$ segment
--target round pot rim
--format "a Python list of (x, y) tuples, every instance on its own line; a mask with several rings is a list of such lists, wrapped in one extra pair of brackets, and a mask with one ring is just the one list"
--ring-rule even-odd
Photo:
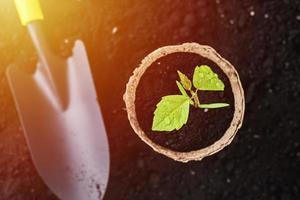
[[(234, 66), (216, 52), (212, 47), (205, 45), (201, 45), (197, 43), (182, 43), (184, 44), (166, 46), (159, 48), (149, 54), (144, 58), (139, 66), (135, 69), (126, 86), (126, 91), (123, 97), (125, 103), (129, 121), (135, 133), (147, 144), (155, 151), (180, 162), (186, 162), (194, 160), (201, 160), (205, 157), (209, 156), (218, 152), (231, 143), (237, 132), (240, 128), (243, 122), (245, 107), (245, 101), (243, 88), (238, 74)], [(229, 79), (234, 98), (234, 114), (229, 127), (221, 138), (210, 145), (201, 149), (185, 152), (175, 151), (157, 144), (150, 139), (140, 126), (137, 118), (135, 105), (136, 91), (140, 80), (147, 68), (149, 68), (154, 62), (160, 58), (173, 53), (195, 53), (214, 62), (225, 74)]]

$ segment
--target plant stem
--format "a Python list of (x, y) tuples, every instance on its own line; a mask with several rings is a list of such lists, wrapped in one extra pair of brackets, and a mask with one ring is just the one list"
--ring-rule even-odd
[(197, 88), (195, 92), (192, 90), (190, 90), (192, 97), (191, 97), (194, 101), (194, 106), (197, 108), (201, 107), (200, 106), (200, 102), (197, 94), (198, 90)]

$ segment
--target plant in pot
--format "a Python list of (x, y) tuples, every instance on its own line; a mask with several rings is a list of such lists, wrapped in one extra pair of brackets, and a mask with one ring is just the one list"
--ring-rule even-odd
[(242, 123), (244, 114), (244, 95), (242, 86), (237, 72), (233, 66), (218, 54), (215, 50), (208, 46), (200, 45), (196, 43), (186, 43), (181, 45), (167, 46), (157, 49), (144, 58), (140, 66), (136, 68), (127, 85), (124, 97), (129, 120), (132, 127), (135, 132), (142, 140), (156, 151), (169, 157), (177, 161), (185, 162), (193, 160), (200, 160), (221, 150), (231, 142)]
[[(224, 83), (219, 79), (217, 74), (212, 71), (210, 67), (206, 65), (196, 66), (193, 77), (193, 81), (190, 80), (186, 75), (179, 71), (177, 71), (181, 82), (176, 81), (178, 88), (182, 95), (170, 95), (162, 97), (161, 101), (157, 105), (157, 107), (154, 113), (154, 117), (152, 127), (152, 131), (173, 131), (174, 129), (179, 130), (187, 122), (189, 114), (190, 105), (194, 106), (195, 108), (210, 109), (220, 108), (229, 106), (229, 103), (223, 103), (201, 104), (198, 95), (198, 90), (207, 91), (224, 91)], [(196, 88), (195, 90), (191, 87), (193, 86)], [(186, 93), (189, 92), (190, 94)]]

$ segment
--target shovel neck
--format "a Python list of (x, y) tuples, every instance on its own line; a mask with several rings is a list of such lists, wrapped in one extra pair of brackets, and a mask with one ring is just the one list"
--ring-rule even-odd
[(43, 29), (39, 21), (35, 21), (28, 24), (27, 27), (29, 33), (40, 60), (43, 64), (47, 64), (54, 56), (48, 43), (43, 32)]
[(55, 104), (59, 105), (60, 109), (64, 111), (67, 107), (69, 102), (68, 92), (67, 71), (67, 66), (66, 61), (53, 54), (53, 52), (51, 49), (43, 32), (43, 29), (39, 21), (35, 21), (27, 24), (28, 31), (32, 40), (38, 55), (40, 64), (43, 69), (41, 70), (42, 72), (43, 78), (46, 82), (47, 88), (50, 88), (52, 95), (56, 100)]

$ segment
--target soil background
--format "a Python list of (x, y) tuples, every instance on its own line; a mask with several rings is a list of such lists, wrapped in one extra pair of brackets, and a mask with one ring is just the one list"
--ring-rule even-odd
[[(53, 49), (62, 56), (70, 55), (73, 42), (80, 37), (86, 44), (101, 106), (103, 111), (107, 128), (111, 154), (111, 170), (109, 183), (105, 199), (110, 200), (164, 200), (233, 199), (246, 200), (250, 199), (285, 200), (300, 199), (300, 139), (299, 128), (300, 100), (300, 0), (294, 0), (152, 0), (144, 1), (138, 0), (41, 0), (45, 13), (44, 25)], [(245, 90), (246, 100), (246, 113), (243, 126), (230, 146), (217, 154), (198, 162), (179, 163), (156, 153), (139, 139), (129, 125), (122, 96), (125, 90), (125, 85), (133, 70), (148, 53), (161, 46), (193, 41), (212, 46), (235, 66), (240, 75)], [(32, 45), (25, 28), (20, 26), (12, 0), (0, 0), (0, 165), (0, 200), (52, 200), (57, 199), (44, 184), (34, 169), (5, 76), (5, 69), (13, 63), (25, 69), (33, 69), (37, 59)]]

